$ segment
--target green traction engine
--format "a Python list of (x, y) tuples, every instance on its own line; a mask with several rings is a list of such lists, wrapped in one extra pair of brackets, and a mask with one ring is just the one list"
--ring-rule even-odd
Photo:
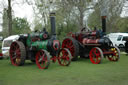
[(68, 66), (70, 64), (71, 60), (71, 55), (69, 50), (65, 48), (59, 48), (61, 47), (60, 44), (59, 40), (57, 40), (56, 32), (55, 27), (55, 13), (51, 13), (50, 15), (51, 27), (51, 34), (48, 33), (45, 28), (40, 32), (35, 31), (34, 33), (28, 34), (23, 34), (19, 35), (19, 39), (18, 40), (11, 43), (10, 50), (9, 52), (10, 56), (11, 63), (15, 66), (19, 66), (24, 65), (26, 59), (27, 60), (31, 60), (32, 62), (36, 62), (37, 65), (39, 69), (47, 69), (50, 64), (50, 60), (52, 60), (54, 63), (57, 59), (58, 61), (58, 63), (63, 66)]

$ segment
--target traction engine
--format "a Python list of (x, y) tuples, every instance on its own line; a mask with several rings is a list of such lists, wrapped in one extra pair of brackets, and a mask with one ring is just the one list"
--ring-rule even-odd
[(120, 57), (120, 51), (117, 47), (113, 46), (113, 45), (110, 39), (106, 37), (105, 38), (106, 24), (106, 16), (103, 16), (102, 19), (102, 30), (99, 30), (95, 29), (92, 31), (86, 31), (86, 30), (84, 27), (80, 32), (76, 33), (71, 33), (71, 32), (67, 35), (69, 36), (65, 38), (62, 43), (62, 48), (68, 48), (70, 51), (73, 57), (72, 60), (77, 60), (79, 55), (81, 59), (82, 58), (90, 58), (90, 60), (93, 64), (97, 64), (101, 63), (104, 57), (106, 57), (111, 61), (118, 61)]
[[(48, 33), (44, 27), (43, 31), (39, 32), (35, 32), (30, 34), (25, 34), (19, 35), (19, 39), (16, 41), (12, 42), (11, 46), (10, 47), (10, 53), (9, 51), (11, 63), (15, 66), (19, 66), (24, 65), (26, 59), (27, 60), (31, 60), (32, 62), (36, 62), (37, 65), (39, 69), (47, 69), (50, 64), (50, 60), (52, 60), (54, 63), (57, 59), (58, 61), (58, 63), (63, 66), (68, 66), (70, 64), (71, 60), (71, 54), (69, 50), (65, 48), (60, 49), (60, 43), (58, 39), (57, 41), (55, 26), (55, 13), (51, 13), (50, 15), (51, 27), (51, 37)], [(49, 56), (51, 55), (52, 57)]]

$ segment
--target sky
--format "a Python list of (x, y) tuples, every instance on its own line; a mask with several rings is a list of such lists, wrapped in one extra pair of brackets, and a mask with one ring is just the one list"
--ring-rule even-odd
[(123, 10), (121, 16), (122, 17), (128, 17), (128, 0), (127, 0), (125, 4), (124, 5)]
[[(12, 2), (12, 6), (13, 12), (15, 17), (27, 18), (27, 22), (28, 21), (30, 25), (32, 25), (34, 13), (33, 15), (33, 9), (31, 5), (29, 5), (26, 3), (23, 4), (23, 0), (13, 0)], [(1, 25), (2, 21), (2, 16), (1, 12), (2, 12), (4, 7), (7, 7), (7, 0), (0, 0), (0, 32), (2, 29)], [(124, 17), (128, 16), (128, 7), (127, 8), (125, 7), (124, 6), (123, 11), (121, 15), (123, 17)], [(128, 6), (128, 1), (125, 3), (125, 6)], [(127, 13), (126, 11), (127, 9)]]
[(14, 14), (15, 16), (23, 18), (27, 18), (27, 20), (31, 22), (32, 17), (33, 15), (33, 11), (32, 6), (27, 4), (22, 4), (24, 5), (15, 5), (13, 6)]

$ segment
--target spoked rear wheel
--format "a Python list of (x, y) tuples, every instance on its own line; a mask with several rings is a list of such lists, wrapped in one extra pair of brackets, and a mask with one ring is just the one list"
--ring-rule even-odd
[(69, 50), (65, 48), (62, 48), (59, 52), (58, 57), (58, 61), (61, 66), (69, 66), (69, 65), (71, 62), (71, 54)]
[(95, 48), (92, 48), (89, 54), (90, 60), (93, 64), (98, 64), (102, 62), (103, 57), (103, 53), (101, 49), (97, 47), (93, 47)]
[(36, 57), (36, 63), (39, 69), (47, 69), (50, 64), (50, 57), (47, 51), (45, 50), (41, 50), (37, 52)]
[(16, 66), (20, 66), (24, 64), (26, 56), (26, 52), (25, 47), (23, 43), (19, 41), (16, 41), (11, 44), (9, 53), (10, 57), (11, 63)]
[(113, 53), (114, 54), (110, 55), (107, 56), (110, 61), (118, 61), (120, 57), (120, 49), (119, 51), (118, 47), (115, 46), (109, 50), (113, 52)]

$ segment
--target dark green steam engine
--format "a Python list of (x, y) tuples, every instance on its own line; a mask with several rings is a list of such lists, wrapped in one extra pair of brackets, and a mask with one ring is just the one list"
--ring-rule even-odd
[[(50, 15), (51, 27), (51, 37), (48, 33), (45, 28), (42, 31), (38, 32), (37, 31), (33, 33), (29, 34), (22, 34), (18, 36), (20, 36), (18, 40), (13, 42), (10, 47), (10, 53), (9, 53), (10, 55), (11, 63), (16, 66), (20, 66), (23, 65), (26, 59), (29, 60), (33, 61), (31, 62), (36, 62), (37, 66), (41, 69), (45, 69), (48, 68), (51, 59), (54, 63), (57, 59), (59, 63), (59, 64), (63, 66), (68, 66), (70, 64), (71, 60), (71, 55), (69, 50), (65, 48), (61, 49), (60, 47), (60, 43), (57, 39), (55, 28), (55, 13), (51, 13)], [(52, 57), (49, 56), (51, 55)]]

